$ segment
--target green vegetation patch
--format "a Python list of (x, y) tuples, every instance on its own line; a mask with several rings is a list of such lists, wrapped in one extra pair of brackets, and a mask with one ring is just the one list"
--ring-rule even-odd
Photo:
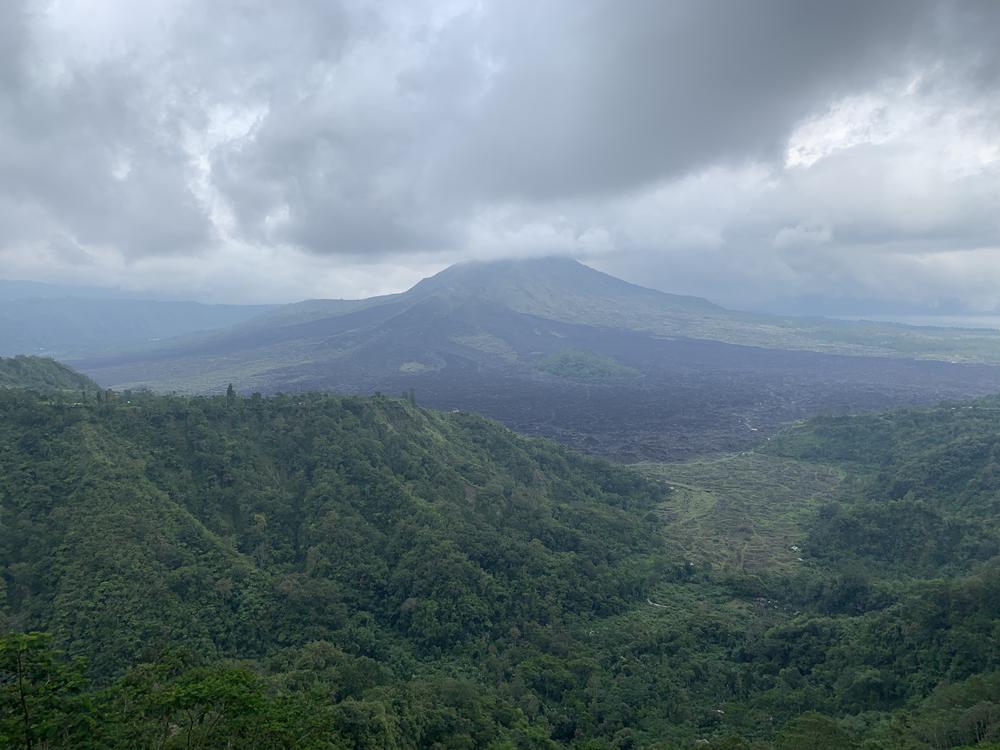
[(764, 448), (768, 453), (805, 460), (835, 462), (859, 477), (854, 490), (843, 501), (823, 507), (809, 543), (812, 551), (826, 559), (877, 565), (882, 574), (894, 577), (927, 577), (966, 574), (1000, 553), (1000, 528), (990, 521), (1000, 516), (1000, 397), (989, 397), (969, 402), (942, 404), (934, 407), (906, 409), (886, 414), (815, 418), (779, 435)]
[(481, 332), (474, 334), (452, 336), (450, 340), (456, 343), (499, 358), (506, 362), (515, 362), (518, 358), (517, 352), (505, 341), (499, 337), (485, 332)]
[(44, 391), (75, 390), (96, 391), (99, 387), (94, 381), (69, 367), (55, 360), (43, 357), (21, 355), (9, 358), (0, 357), (0, 388), (23, 388)]
[(401, 364), (399, 368), (400, 372), (408, 374), (417, 374), (432, 371), (434, 371), (439, 368), (417, 361), (406, 361)]
[(836, 467), (753, 452), (749, 452), (678, 463), (642, 463), (635, 466), (645, 476), (664, 482), (671, 492), (659, 511), (670, 547), (683, 550), (688, 559), (745, 572), (771, 572), (786, 571), (802, 565), (809, 524), (814, 520), (819, 505), (837, 498), (842, 493), (845, 473)]
[(572, 380), (590, 382), (626, 378), (634, 378), (640, 376), (640, 372), (624, 365), (611, 357), (598, 354), (590, 350), (570, 348), (560, 351), (544, 359), (536, 365), (536, 369), (555, 376)]

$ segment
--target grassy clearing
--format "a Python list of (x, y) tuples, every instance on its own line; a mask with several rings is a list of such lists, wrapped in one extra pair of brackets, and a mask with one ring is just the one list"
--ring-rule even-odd
[(669, 498), (658, 510), (664, 521), (664, 532), (672, 547), (682, 549), (689, 560), (747, 572), (788, 571), (802, 564), (800, 551), (807, 523), (821, 503), (840, 497), (844, 490), (845, 474), (839, 469), (826, 465), (749, 452), (701, 459), (683, 463), (642, 463), (634, 465), (643, 475), (665, 483), (672, 488)]

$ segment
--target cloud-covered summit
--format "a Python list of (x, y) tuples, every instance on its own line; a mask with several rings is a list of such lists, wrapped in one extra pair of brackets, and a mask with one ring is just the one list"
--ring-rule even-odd
[(764, 0), (655, 2), (362, 2), (231, 0), (217, 3), (104, 0), (13, 0), (0, 6), (0, 259), (5, 275), (177, 289), (207, 299), (272, 301), (312, 296), (354, 296), (394, 290), (455, 260), (556, 253), (570, 255), (650, 285), (755, 307), (818, 296), (993, 310), (1000, 301), (1000, 5), (990, 2)]

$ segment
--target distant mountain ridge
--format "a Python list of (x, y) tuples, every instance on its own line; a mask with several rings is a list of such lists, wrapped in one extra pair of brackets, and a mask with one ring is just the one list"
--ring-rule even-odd
[(0, 356), (35, 354), (62, 358), (144, 348), (174, 337), (212, 329), (228, 328), (273, 309), (268, 305), (212, 305), (189, 301), (176, 301), (137, 297), (118, 289), (53, 285), (35, 282), (0, 280)]

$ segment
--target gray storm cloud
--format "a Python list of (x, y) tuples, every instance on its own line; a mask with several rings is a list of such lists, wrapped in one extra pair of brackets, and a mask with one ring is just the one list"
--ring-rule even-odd
[(1000, 281), (998, 108), (1000, 4), (989, 2), (758, 0), (754, 2), (447, 2), (366, 4), (326, 2), (113, 3), (7, 2), (0, 7), (0, 255), (8, 275), (102, 279), (137, 287), (167, 284), (199, 296), (247, 300), (384, 292), (461, 258), (562, 253), (673, 291), (709, 294), (720, 301), (766, 307), (770, 301), (825, 293), (905, 301), (963, 300), (979, 310), (1000, 304), (987, 287)]

